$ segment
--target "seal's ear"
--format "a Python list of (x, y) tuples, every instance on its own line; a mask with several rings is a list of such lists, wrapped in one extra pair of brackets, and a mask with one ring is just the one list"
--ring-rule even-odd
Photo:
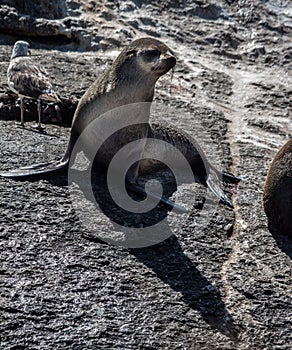
[(137, 52), (137, 50), (130, 50), (126, 52), (126, 55), (127, 57), (136, 56)]

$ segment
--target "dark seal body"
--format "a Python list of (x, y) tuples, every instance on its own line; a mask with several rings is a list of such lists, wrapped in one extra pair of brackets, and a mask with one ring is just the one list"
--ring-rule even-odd
[[(151, 102), (153, 100), (155, 84), (160, 77), (168, 72), (176, 64), (176, 60), (169, 48), (158, 40), (150, 38), (144, 38), (133, 41), (129, 46), (125, 47), (107, 72), (92, 84), (80, 100), (72, 122), (71, 136), (67, 153), (72, 157), (72, 151), (76, 141), (87, 127), (82, 145), (82, 150), (89, 159), (93, 161), (91, 152), (96, 151), (98, 142), (103, 145), (95, 156), (94, 166), (99, 169), (107, 167), (115, 154), (125, 145), (135, 140), (145, 139), (148, 133)], [(141, 158), (146, 141), (141, 141), (139, 146), (132, 150), (129, 157), (137, 155)], [(131, 124), (116, 132), (116, 125), (122, 120)], [(138, 163), (129, 176), (133, 178), (138, 176)], [(102, 140), (104, 134), (110, 134), (109, 138)]]
[(264, 187), (263, 200), (264, 209), (268, 219), (271, 230), (277, 232), (275, 233), (286, 235), (292, 238), (292, 139), (290, 139), (278, 152), (272, 162), (268, 172)]

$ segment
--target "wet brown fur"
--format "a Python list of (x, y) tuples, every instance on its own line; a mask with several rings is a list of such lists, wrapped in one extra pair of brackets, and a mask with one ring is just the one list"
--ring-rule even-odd
[(285, 234), (292, 238), (292, 139), (290, 139), (278, 152), (272, 162), (268, 172), (264, 187), (263, 200), (264, 209), (268, 218), (270, 229), (280, 234)]

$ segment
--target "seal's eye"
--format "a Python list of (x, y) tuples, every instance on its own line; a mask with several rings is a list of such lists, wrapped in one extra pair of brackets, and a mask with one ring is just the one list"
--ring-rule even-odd
[(143, 53), (144, 59), (149, 62), (159, 58), (161, 54), (162, 53), (158, 50), (153, 49), (151, 50), (145, 50)]

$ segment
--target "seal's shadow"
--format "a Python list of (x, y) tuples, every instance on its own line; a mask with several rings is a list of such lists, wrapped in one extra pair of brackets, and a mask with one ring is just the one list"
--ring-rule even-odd
[(215, 288), (201, 272), (197, 269), (195, 265), (185, 254), (179, 242), (175, 236), (172, 236), (163, 242), (151, 247), (135, 249), (130, 249), (130, 252), (139, 260), (154, 271), (160, 280), (167, 284), (175, 291), (181, 293), (184, 300), (191, 308), (199, 312), (203, 319), (213, 328), (219, 331), (234, 341), (236, 341), (238, 336), (238, 331), (234, 324), (231, 316), (228, 312), (223, 301), (219, 290)]
[[(144, 213), (135, 214), (134, 212), (125, 210), (119, 207), (112, 198), (108, 188), (106, 174), (95, 172), (92, 177), (93, 192), (100, 209), (110, 220), (122, 226), (126, 222), (129, 227), (146, 227), (152, 226), (162, 221), (168, 214), (169, 210), (162, 204), (153, 207), (153, 209)], [(163, 177), (154, 176), (159, 180), (163, 187), (163, 197), (169, 198), (177, 189), (175, 182), (171, 176)], [(136, 194), (130, 191), (127, 192), (137, 204), (146, 197), (145, 196)], [(141, 177), (141, 180), (148, 180), (144, 177)]]
[[(186, 256), (177, 238), (170, 232), (165, 236), (170, 237), (160, 243), (144, 248), (133, 248), (129, 249), (130, 253), (149, 268), (153, 270), (160, 280), (167, 284), (175, 291), (181, 293), (184, 300), (192, 309), (196, 310), (209, 325), (234, 341), (237, 341), (238, 333), (231, 316), (228, 312), (223, 301), (219, 290), (211, 284), (205, 276), (197, 269), (195, 264)], [(123, 214), (119, 219), (120, 211), (114, 211), (112, 201), (108, 197), (108, 192), (105, 191), (106, 185), (106, 179), (104, 174), (95, 174), (95, 180), (93, 185), (96, 201), (102, 207), (102, 211), (112, 220), (122, 222)], [(150, 227), (153, 221), (161, 220), (167, 215), (168, 211), (164, 209), (159, 208), (148, 213), (143, 219)], [(128, 215), (126, 218), (127, 223), (135, 227), (138, 221), (139, 217)], [(64, 185), (65, 178), (60, 179), (50, 179), (56, 185)], [(177, 188), (169, 185), (166, 187), (169, 195)], [(171, 228), (164, 225), (163, 228), (164, 233)], [(96, 237), (88, 237), (93, 241), (101, 241)], [(157, 241), (157, 237), (153, 237), (155, 244)]]

